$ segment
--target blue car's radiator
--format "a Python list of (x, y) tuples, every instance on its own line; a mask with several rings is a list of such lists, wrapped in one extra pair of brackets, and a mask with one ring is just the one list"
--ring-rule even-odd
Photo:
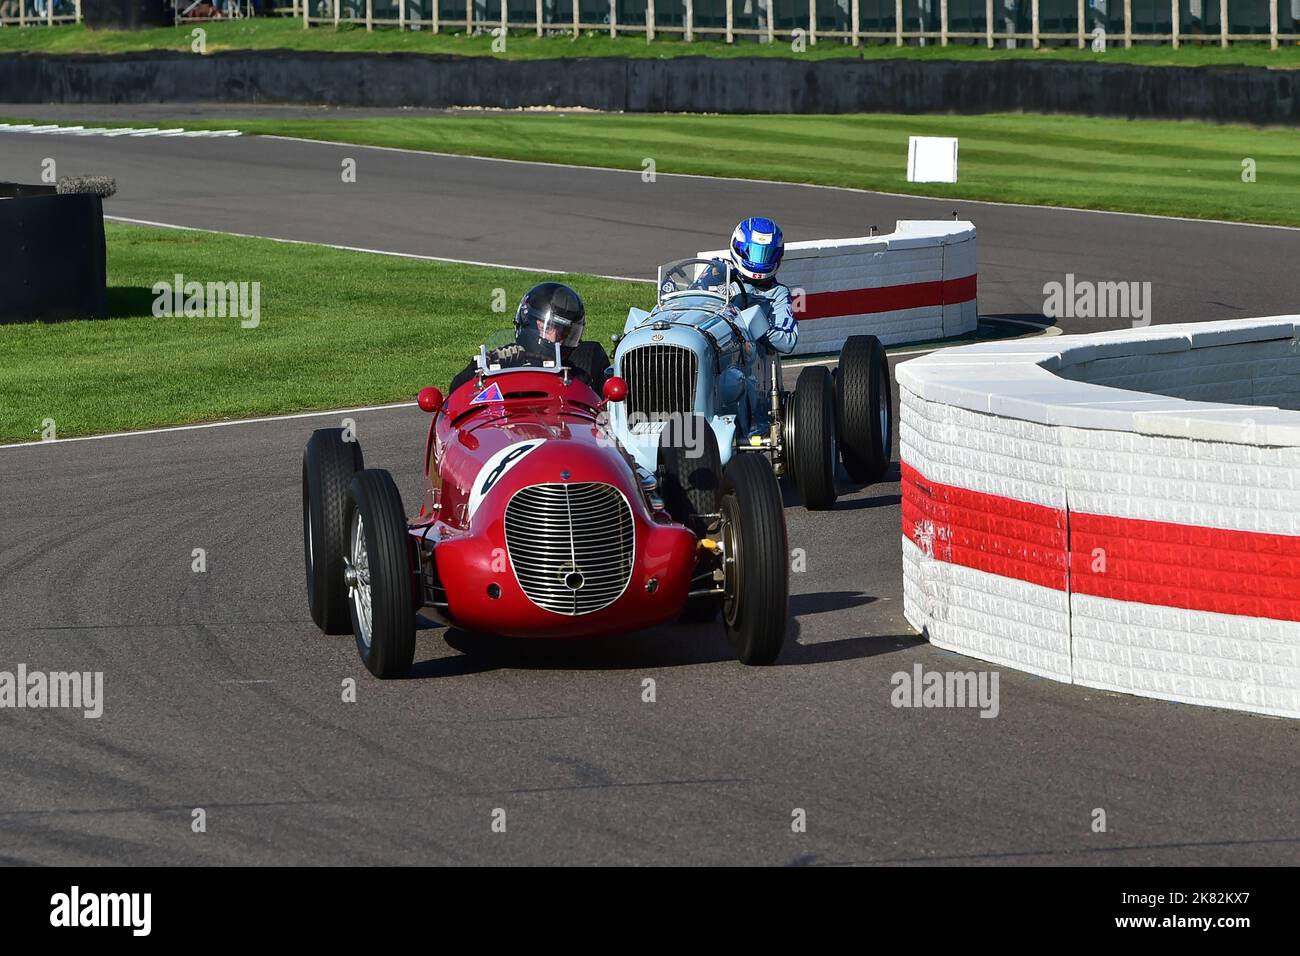
[(672, 414), (689, 414), (694, 412), (698, 370), (698, 361), (695, 352), (690, 349), (672, 345), (651, 344), (634, 348), (626, 352), (622, 359), (620, 374), (629, 385), (625, 408), (630, 418), (633, 414), (652, 419)]

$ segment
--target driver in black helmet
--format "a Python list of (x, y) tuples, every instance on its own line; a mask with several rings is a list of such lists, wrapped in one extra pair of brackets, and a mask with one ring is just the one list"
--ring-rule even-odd
[[(561, 360), (568, 364), (570, 356), (581, 340), (585, 327), (585, 308), (581, 298), (572, 288), (561, 283), (548, 281), (537, 285), (528, 291), (521, 300), (514, 319), (515, 344), (489, 351), (488, 364), (508, 368), (542, 366), (545, 362), (554, 360), (556, 343), (560, 346)], [(453, 379), (450, 392), (472, 379), (479, 373), (477, 360), (472, 362)], [(596, 387), (584, 370), (574, 367), (574, 378)]]

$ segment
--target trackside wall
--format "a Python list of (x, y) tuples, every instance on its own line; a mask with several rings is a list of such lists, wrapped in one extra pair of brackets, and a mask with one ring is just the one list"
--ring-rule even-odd
[[(874, 334), (886, 345), (937, 340), (971, 333), (978, 319), (976, 229), (965, 221), (899, 221), (893, 233), (871, 237), (787, 243), (778, 278), (795, 292), (801, 333), (795, 355), (836, 352), (850, 334)], [(726, 249), (697, 253), (704, 257), (726, 257)]]
[[(1147, 696), (1300, 718), (1300, 413), (1284, 373), (1300, 356), (1295, 316), (976, 345), (947, 350), (899, 365), (905, 616), (939, 646), (1067, 682)], [(1127, 390), (1090, 380), (1140, 382), (1171, 394)], [(1233, 369), (1206, 388), (1206, 369)], [(1238, 404), (1215, 402), (1214, 395), (1232, 397)]]

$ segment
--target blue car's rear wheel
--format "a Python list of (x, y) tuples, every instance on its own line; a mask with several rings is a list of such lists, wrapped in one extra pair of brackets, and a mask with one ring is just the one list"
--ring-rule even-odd
[(800, 372), (789, 412), (792, 427), (790, 431), (793, 446), (790, 450), (791, 468), (805, 507), (809, 510), (826, 510), (832, 507), (837, 497), (835, 475), (838, 459), (835, 422), (834, 391), (831, 373), (823, 366), (807, 366)]
[(841, 459), (850, 478), (859, 484), (880, 481), (888, 467), (892, 452), (894, 413), (888, 360), (883, 347), (875, 336), (860, 335), (847, 338), (841, 353), (835, 380), (836, 421)]

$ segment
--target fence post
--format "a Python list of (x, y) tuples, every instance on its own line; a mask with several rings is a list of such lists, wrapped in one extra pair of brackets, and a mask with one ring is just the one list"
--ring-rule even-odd
[(693, 0), (686, 0), (686, 13), (685, 36), (686, 42), (693, 42)]
[(473, 10), (474, 0), (466, 0), (467, 7), (466, 22), (466, 36), (472, 35), (473, 29)]
[[(995, 44), (994, 37), (994, 11), (993, 0), (986, 0), (985, 6), (987, 47), (992, 50)], [(1081, 6), (1084, 0), (1079, 0)]]
[[(617, 0), (609, 0), (610, 14), (610, 23), (609, 34), (611, 38), (615, 38), (617, 34), (617, 10), (616, 6)], [(501, 0), (504, 4), (506, 0)]]
[(1132, 0), (1124, 0), (1125, 48), (1132, 48)]
[(1039, 0), (1032, 0), (1031, 11), (1031, 15), (1032, 23), (1031, 27), (1032, 33), (1032, 48), (1039, 49), (1041, 45), (1040, 36), (1040, 4)]
[(860, 0), (852, 0), (851, 7), (851, 15), (853, 20), (852, 29), (852, 46), (856, 47), (860, 45), (860, 39), (859, 35), (860, 25)]
[(543, 0), (536, 0), (535, 8), (536, 18), (536, 35), (540, 38), (543, 34)]
[(440, 32), (440, 0), (430, 0), (431, 6), (431, 32), (436, 35)]
[(809, 24), (808, 39), (809, 45), (815, 45), (816, 41), (816, 0), (809, 0)]
[(53, 26), (53, 12), (54, 0), (47, 0), (46, 22), (48, 26)]
[(405, 30), (406, 26), (406, 0), (398, 0), (399, 20), (399, 33)]
[(373, 32), (373, 0), (366, 0), (366, 32)]
[(19, 5), (19, 24), (20, 28), (26, 26), (26, 0), (20, 0)]
[(734, 0), (725, 0), (726, 6), (725, 37), (725, 42), (729, 45), (734, 44)]
[(766, 0), (766, 20), (767, 42), (770, 44), (774, 43), (774, 23), (773, 0)]
[(1270, 49), (1276, 50), (1278, 47), (1278, 5), (1277, 0), (1270, 0), (1269, 6), (1270, 18)]
[[(1079, 49), (1084, 49), (1086, 44), (1085, 37), (1085, 23), (1086, 13), (1084, 0), (1078, 0), (1077, 7), (1077, 45)], [(1171, 0), (1176, 5), (1180, 0)]]
[(1220, 43), (1221, 47), (1225, 48), (1229, 46), (1228, 35), (1228, 4), (1227, 0), (1220, 0)]
[(79, 25), (82, 21), (82, 9), (81, 0), (75, 0), (75, 7), (76, 21)]
[(904, 45), (903, 32), (903, 4), (902, 0), (895, 0), (895, 42), (897, 47), (901, 47)]
[(655, 35), (655, 9), (654, 0), (648, 0), (647, 4), (646, 19), (647, 42), (653, 42)]
[(501, 36), (504, 43), (508, 32), (508, 0), (500, 0), (500, 7), (501, 11), (500, 22)]
[(946, 46), (949, 44), (948, 33), (949, 28), (948, 19), (948, 8), (949, 10), (948, 0), (940, 0), (940, 8), (941, 22), (940, 26), (941, 38), (941, 46)]
[(580, 21), (579, 0), (572, 0), (572, 32), (574, 37), (577, 38), (580, 32), (579, 25)]
[(340, 0), (334, 0), (333, 8), (334, 18), (334, 25), (337, 31), (340, 21)]
[[(303, 29), (309, 29), (310, 24), (309, 20), (310, 8), (310, 0), (303, 0), (302, 8), (303, 14)], [(80, 0), (78, 0), (78, 12), (80, 8)]]
[(1180, 35), (1181, 29), (1180, 16), (1181, 12), (1180, 7), (1180, 0), (1171, 0), (1171, 37), (1172, 47), (1177, 50), (1180, 46)]

